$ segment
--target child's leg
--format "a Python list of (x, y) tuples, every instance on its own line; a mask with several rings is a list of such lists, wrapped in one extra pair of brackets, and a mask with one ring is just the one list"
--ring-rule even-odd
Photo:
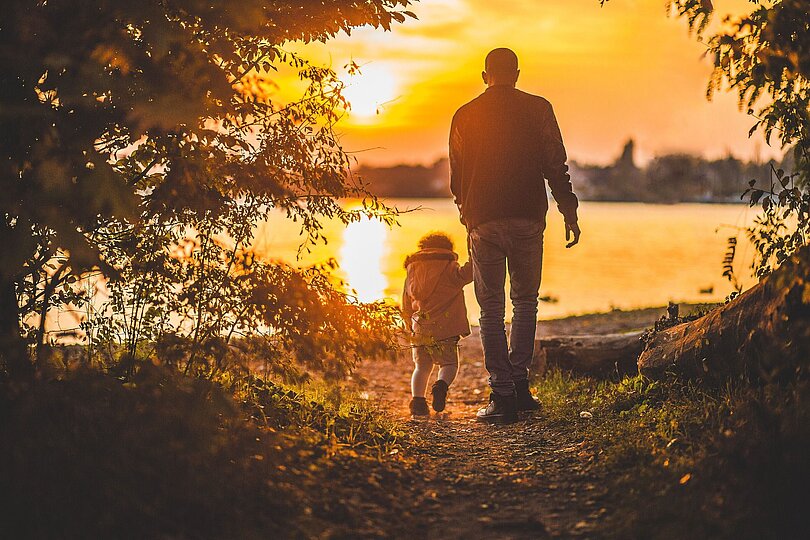
[(443, 344), (440, 353), (439, 360), (440, 368), (438, 372), (438, 379), (443, 381), (449, 386), (455, 379), (459, 369), (458, 338)]
[(427, 387), (433, 368), (433, 362), (431, 356), (424, 346), (418, 346), (413, 348), (413, 360), (415, 365), (411, 380), (412, 397), (418, 397), (425, 398)]
[(441, 366), (438, 372), (438, 379), (442, 380), (449, 386), (454, 380), (458, 372), (459, 364), (455, 363), (456, 364), (444, 365)]

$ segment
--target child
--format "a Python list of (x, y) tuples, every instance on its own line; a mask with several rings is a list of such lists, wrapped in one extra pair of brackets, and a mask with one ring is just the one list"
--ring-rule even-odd
[(472, 281), (472, 268), (470, 263), (460, 266), (451, 239), (444, 233), (436, 232), (425, 235), (418, 243), (419, 251), (407, 257), (405, 263), (407, 273), (403, 294), (402, 311), (406, 322), (414, 337), (413, 358), (415, 365), (411, 381), (412, 398), (409, 409), (413, 415), (429, 415), (429, 410), (425, 398), (427, 386), (434, 364), (439, 364), (438, 378), (432, 386), (432, 406), (436, 412), (444, 411), (449, 384), (453, 382), (458, 371), (458, 340), (471, 333), (462, 288)]

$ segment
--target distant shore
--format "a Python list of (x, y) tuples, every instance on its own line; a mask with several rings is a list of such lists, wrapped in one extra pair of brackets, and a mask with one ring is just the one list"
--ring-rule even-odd
[[(703, 157), (679, 153), (659, 155), (643, 164), (637, 163), (634, 141), (628, 140), (612, 164), (598, 165), (579, 163), (574, 160), (569, 161), (569, 172), (574, 191), (581, 200), (607, 202), (643, 202), (663, 204), (692, 203), (741, 203), (740, 196), (748, 186), (750, 180), (755, 179), (767, 185), (773, 166), (789, 170), (794, 168), (789, 151), (781, 161), (745, 161), (730, 155), (719, 159), (707, 159)], [(450, 168), (447, 158), (441, 158), (430, 164), (401, 164), (386, 166), (360, 165), (354, 172), (368, 184), (372, 192), (382, 197), (403, 198), (442, 198), (450, 196)]]
[[(739, 205), (748, 204), (748, 202), (738, 197), (721, 198), (702, 200), (676, 201), (639, 200), (627, 199), (601, 199), (580, 197), (579, 202), (619, 203), (618, 204), (632, 203), (658, 205), (698, 204), (715, 205)], [(442, 195), (387, 195), (380, 198), (385, 199), (422, 200), (451, 200), (452, 196)]]
[[(605, 312), (569, 316), (551, 319), (539, 320), (537, 326), (537, 337), (564, 335), (580, 335), (624, 333), (642, 330), (653, 327), (656, 321), (666, 314), (667, 310), (665, 306), (624, 310), (618, 309)], [(679, 314), (683, 316), (707, 310), (719, 304), (711, 303), (681, 303), (679, 307)], [(476, 325), (472, 327), (472, 337), (478, 338), (479, 327)]]

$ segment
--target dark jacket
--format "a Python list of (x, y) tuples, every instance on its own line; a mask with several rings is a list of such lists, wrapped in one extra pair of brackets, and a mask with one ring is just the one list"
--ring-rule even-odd
[(526, 93), (509, 86), (493, 86), (457, 111), (451, 124), (450, 147), (451, 189), (467, 229), (472, 230), (476, 225), (499, 218), (522, 217), (544, 221), (549, 204), (543, 177), (547, 179), (558, 208), (568, 223), (576, 223), (578, 200), (573, 192), (566, 162), (567, 158), (560, 131), (551, 104), (544, 98)]
[(471, 334), (463, 292), (463, 287), (472, 281), (472, 268), (469, 262), (462, 266), (457, 263), (458, 255), (450, 250), (432, 248), (419, 251), (407, 257), (405, 263), (407, 274), (403, 291), (402, 312), (409, 329), (418, 337), (425, 338), (426, 342)]

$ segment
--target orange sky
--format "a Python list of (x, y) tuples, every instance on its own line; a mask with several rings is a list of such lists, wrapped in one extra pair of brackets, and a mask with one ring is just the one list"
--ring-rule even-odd
[[(688, 34), (685, 20), (666, 17), (663, 0), (612, 0), (602, 9), (596, 0), (421, 0), (411, 8), (420, 20), (408, 20), (387, 33), (369, 28), (320, 44), (295, 47), (309, 58), (345, 74), (342, 67), (351, 59), (363, 66), (363, 75), (345, 78), (350, 86), (347, 92), (356, 109), (339, 126), (345, 148), (355, 153), (361, 164), (428, 163), (446, 155), (447, 130), (455, 109), (484, 90), (480, 75), (485, 54), (494, 47), (508, 46), (517, 52), (522, 66), (518, 88), (547, 97), (554, 105), (570, 157), (582, 163), (607, 163), (617, 156), (626, 138), (635, 138), (641, 160), (666, 152), (685, 151), (712, 158), (731, 154), (746, 158), (777, 154), (763, 143), (761, 136), (746, 137), (753, 120), (738, 111), (735, 96), (724, 93), (708, 103), (704, 95), (711, 64), (701, 56), (705, 48)], [(717, 0), (715, 18), (727, 13), (741, 13), (750, 7), (748, 0)]]

